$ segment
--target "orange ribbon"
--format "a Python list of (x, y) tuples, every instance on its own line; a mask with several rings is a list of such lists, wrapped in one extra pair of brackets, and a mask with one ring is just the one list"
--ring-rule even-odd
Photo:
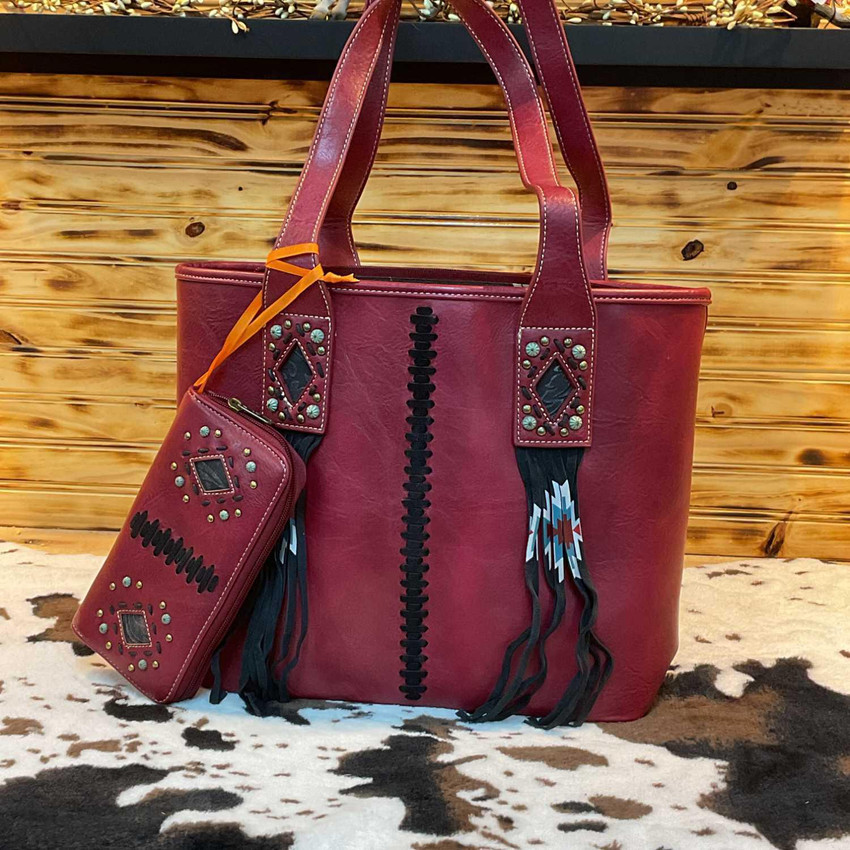
[(203, 392), (209, 379), (217, 368), (232, 354), (263, 328), (268, 321), (286, 308), (301, 294), (319, 280), (331, 283), (340, 282), (358, 282), (353, 275), (340, 276), (331, 272), (325, 272), (320, 264), (305, 272), (304, 268), (287, 262), (284, 259), (305, 254), (318, 254), (318, 245), (314, 243), (301, 243), (282, 248), (274, 249), (268, 256), (265, 267), (299, 276), (299, 280), (285, 293), (262, 311), (263, 291), (259, 292), (234, 325), (206, 372), (193, 385), (199, 392)]

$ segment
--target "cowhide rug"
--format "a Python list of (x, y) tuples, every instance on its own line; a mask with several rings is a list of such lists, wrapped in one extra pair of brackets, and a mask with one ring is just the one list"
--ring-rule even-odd
[(448, 711), (307, 701), (293, 703), (286, 719), (259, 719), (245, 714), (234, 696), (214, 708), (203, 695), (175, 707), (151, 705), (72, 637), (69, 622), (100, 561), (92, 556), (52, 556), (9, 543), (0, 545), (0, 847), (186, 850), (190, 848), (284, 848), (460, 850), (539, 847), (611, 850), (850, 849), (850, 566), (806, 560), (764, 560), (690, 569), (685, 574), (680, 653), (653, 711), (642, 721), (540, 732), (517, 721), (469, 727)]

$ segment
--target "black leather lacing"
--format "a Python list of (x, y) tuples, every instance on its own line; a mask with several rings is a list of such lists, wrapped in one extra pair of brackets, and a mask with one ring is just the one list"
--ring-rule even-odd
[(401, 601), (404, 606), (400, 612), (404, 636), (400, 643), (404, 652), (399, 658), (404, 666), (399, 672), (404, 682), (399, 688), (408, 700), (418, 700), (427, 689), (423, 682), (428, 673), (424, 668), (427, 657), (423, 652), (428, 643), (425, 639), (428, 597), (424, 592), (429, 583), (423, 578), (429, 568), (427, 562), (429, 551), (425, 545), (429, 537), (425, 528), (429, 522), (427, 511), (431, 504), (427, 497), (431, 487), (427, 479), (432, 471), (428, 464), (432, 453), (429, 446), (433, 436), (429, 430), (434, 420), (429, 414), (434, 405), (431, 395), (435, 388), (434, 382), (436, 351), (433, 346), (437, 336), (433, 329), (438, 320), (429, 306), (418, 307), (410, 319), (414, 329), (409, 335), (413, 345), (409, 352), (411, 364), (408, 368), (410, 379), (408, 386), (411, 396), (407, 403), (410, 413), (406, 420), (409, 426), (406, 436), (408, 447), (404, 452), (409, 464), (404, 468), (408, 480), (403, 484), (406, 494), (401, 503), (406, 511), (402, 518), (404, 525), (402, 536), (405, 543), (400, 552), (405, 559), (401, 566), (403, 572)]

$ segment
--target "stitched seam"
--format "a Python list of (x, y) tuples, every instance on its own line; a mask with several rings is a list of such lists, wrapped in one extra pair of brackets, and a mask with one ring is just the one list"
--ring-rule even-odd
[[(279, 485), (255, 529), (254, 533), (242, 553), (218, 600), (197, 635), (165, 699), (166, 702), (171, 698), (180, 682), (198, 644), (205, 633), (209, 623), (223, 605), (228, 593), (238, 574), (247, 553), (253, 546), (265, 525), (266, 519), (277, 503), (280, 495), (288, 483), (289, 478), (287, 462), (280, 461), (284, 473)], [(260, 437), (248, 431), (236, 420), (213, 408), (200, 398), (195, 396), (194, 401), (212, 413), (220, 415), (231, 422), (237, 429), (252, 439), (256, 440), (270, 451), (273, 457), (277, 455), (277, 451)]]

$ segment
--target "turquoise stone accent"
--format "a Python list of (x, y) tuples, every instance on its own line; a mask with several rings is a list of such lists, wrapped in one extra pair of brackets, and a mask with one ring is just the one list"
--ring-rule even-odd
[(305, 410), (306, 416), (311, 419), (317, 419), (320, 415), (320, 408), (316, 405), (309, 405)]
[(253, 461), (249, 461), (246, 465), (246, 471), (250, 473), (252, 473), (256, 471), (257, 466), (255, 462)]
[(315, 328), (310, 334), (311, 341), (316, 344), (319, 344), (323, 342), (325, 338), (325, 334), (323, 330), (319, 328)]
[(210, 433), (210, 428), (207, 426), (202, 426), (200, 429), (200, 436), (203, 437), (208, 437)]

